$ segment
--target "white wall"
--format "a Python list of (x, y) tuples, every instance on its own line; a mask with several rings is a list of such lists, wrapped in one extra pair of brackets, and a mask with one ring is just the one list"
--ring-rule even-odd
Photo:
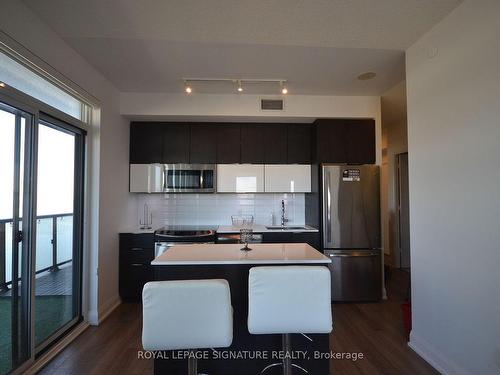
[[(128, 130), (127, 121), (120, 116), (118, 105), (119, 95), (117, 91), (109, 82), (70, 47), (20, 1), (0, 0), (0, 29), (22, 46), (11, 45), (24, 54), (27, 49), (44, 68), (57, 74), (65, 81), (72, 81), (72, 85), (88, 92), (98, 100), (100, 109), (93, 116), (93, 126), (90, 138), (92, 148), (92, 174), (90, 183), (92, 188), (93, 212), (90, 223), (92, 236), (90, 254), (85, 254), (90, 266), (89, 294), (87, 303), (88, 309), (85, 313), (92, 323), (96, 323), (101, 315), (118, 302), (118, 230), (135, 215), (136, 209), (129, 197), (128, 188)], [(96, 275), (98, 264), (102, 271), (97, 279)]]
[(412, 46), (407, 52), (408, 132), (409, 136), (412, 293), (413, 328), (410, 345), (444, 374), (500, 374), (500, 147), (500, 43), (500, 2), (496, 0), (467, 0)]
[(383, 221), (384, 241), (384, 248), (385, 254), (390, 255), (393, 265), (399, 265), (398, 240), (397, 202), (396, 185), (396, 170), (395, 159), (397, 154), (408, 151), (407, 132), (406, 84), (406, 82), (402, 81), (382, 95), (381, 99), (382, 129), (382, 154), (381, 177), (381, 187), (382, 197), (381, 204)]

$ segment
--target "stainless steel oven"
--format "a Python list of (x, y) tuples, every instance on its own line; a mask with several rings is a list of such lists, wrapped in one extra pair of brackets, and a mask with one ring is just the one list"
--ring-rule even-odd
[(206, 243), (215, 243), (216, 237), (216, 228), (210, 227), (188, 226), (168, 226), (157, 230), (156, 230), (154, 235), (155, 241), (155, 256), (156, 258), (171, 247), (177, 245), (182, 245)]
[(212, 193), (216, 191), (216, 164), (164, 164), (163, 192), (182, 193)]

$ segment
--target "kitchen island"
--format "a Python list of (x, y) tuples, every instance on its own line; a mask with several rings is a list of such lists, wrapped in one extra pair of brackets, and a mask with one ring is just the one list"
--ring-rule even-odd
[[(271, 363), (280, 361), (281, 349), (281, 335), (251, 335), (247, 328), (248, 300), (248, 272), (251, 267), (270, 265), (277, 266), (296, 265), (327, 266), (331, 260), (309, 245), (302, 243), (287, 243), (285, 244), (249, 244), (251, 251), (241, 251), (243, 244), (199, 244), (174, 246), (151, 262), (154, 269), (155, 280), (220, 279), (228, 280), (231, 291), (231, 300), (234, 312), (233, 319), (233, 342), (231, 347), (218, 349), (214, 352), (209, 350), (208, 356), (198, 362), (199, 373), (218, 374), (259, 374), (262, 369)], [(329, 374), (329, 359), (314, 359), (322, 353), (329, 353), (329, 334), (316, 334), (308, 335), (312, 341), (301, 335), (292, 335), (293, 362), (308, 370), (310, 374)], [(169, 373), (178, 374), (187, 373), (187, 361), (172, 352), (167, 358), (155, 358), (155, 374)], [(268, 370), (265, 374), (279, 374), (282, 368), (278, 367)]]

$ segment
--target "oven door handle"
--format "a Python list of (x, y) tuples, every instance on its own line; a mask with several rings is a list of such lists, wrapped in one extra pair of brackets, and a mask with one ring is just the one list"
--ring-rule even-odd
[[(174, 238), (184, 238), (187, 236), (181, 235), (168, 235), (156, 234), (156, 237), (165, 238), (163, 239)], [(189, 236), (189, 237), (194, 239), (210, 237), (215, 235), (215, 231), (210, 231), (210, 233), (206, 234), (193, 236)]]

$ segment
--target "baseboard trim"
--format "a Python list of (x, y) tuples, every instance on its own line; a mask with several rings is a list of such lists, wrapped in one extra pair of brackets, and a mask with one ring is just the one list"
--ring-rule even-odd
[(99, 324), (98, 317), (99, 314), (98, 314), (97, 310), (89, 310), (87, 313), (87, 320), (91, 326), (96, 326)]
[(122, 303), (120, 297), (116, 297), (116, 298), (105, 305), (104, 306), (101, 310), (99, 314), (98, 320), (98, 324), (100, 324)]
[(412, 331), (410, 334), (410, 341), (408, 342), (408, 346), (440, 373), (443, 375), (467, 375), (466, 371), (455, 363), (451, 361), (444, 355), (430, 344), (417, 335)]
[(24, 374), (30, 375), (35, 374), (39, 371), (53, 359), (81, 334), (90, 326), (88, 322), (84, 321), (80, 323), (45, 353), (35, 361), (33, 365), (29, 368), (28, 368)]
[(122, 302), (119, 296), (118, 296), (106, 303), (98, 310), (89, 310), (87, 313), (87, 318), (90, 325), (97, 326), (105, 320)]

